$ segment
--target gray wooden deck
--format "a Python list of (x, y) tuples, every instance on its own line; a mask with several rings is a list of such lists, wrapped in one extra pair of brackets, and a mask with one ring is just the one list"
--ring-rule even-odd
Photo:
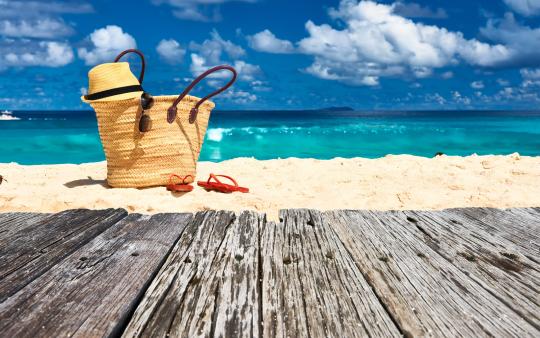
[(279, 224), (266, 221), (265, 216), (252, 212), (234, 213), (223, 211), (211, 211), (193, 214), (128, 215), (125, 210), (74, 210), (53, 214), (16, 213), (0, 214), (0, 337), (69, 337), (136, 336), (178, 337), (209, 336), (236, 337), (451, 337), (540, 337), (540, 208), (525, 209), (455, 209), (440, 211), (343, 211), (283, 210)]

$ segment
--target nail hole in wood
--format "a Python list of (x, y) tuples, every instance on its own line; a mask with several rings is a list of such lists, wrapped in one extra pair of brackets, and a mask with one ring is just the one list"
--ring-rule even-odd
[(450, 221), (454, 224), (462, 225), (462, 223), (456, 220), (452, 219)]
[(80, 257), (80, 261), (85, 261), (89, 258), (86, 257)]
[(139, 256), (139, 253), (138, 252), (134, 252), (130, 254), (132, 255), (131, 256), (135, 257)]
[(312, 219), (310, 219), (307, 221), (307, 225), (314, 226), (315, 225)]
[(239, 254), (236, 254), (235, 257), (236, 260), (239, 261), (240, 261), (244, 258), (243, 255)]
[(418, 255), (417, 256), (421, 258), (426, 258), (426, 255), (420, 252), (416, 254)]
[(519, 259), (518, 255), (511, 253), (504, 252), (500, 252), (501, 255), (508, 258), (512, 260), (519, 260)]
[(326, 253), (326, 257), (329, 259), (334, 259), (334, 253), (331, 251), (327, 251)]
[(188, 256), (184, 261), (184, 263), (188, 263), (188, 264), (193, 262), (191, 260)]
[(290, 264), (291, 264), (292, 260), (291, 261), (291, 257), (288, 256), (283, 259), (283, 263), (287, 265)]
[(377, 258), (379, 259), (379, 260), (383, 262), (388, 263), (389, 261), (389, 257), (387, 256), (382, 256)]
[(408, 221), (412, 223), (418, 223), (418, 219), (417, 221), (415, 218), (408, 216), (407, 217), (407, 221)]

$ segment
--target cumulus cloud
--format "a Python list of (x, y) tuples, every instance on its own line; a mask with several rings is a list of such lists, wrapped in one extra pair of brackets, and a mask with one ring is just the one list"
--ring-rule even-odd
[(83, 1), (64, 1), (0, 0), (0, 70), (10, 67), (22, 67), (41, 66), (58, 67), (70, 63), (74, 59), (72, 47), (63, 39), (75, 33), (71, 24), (66, 23), (62, 17), (63, 14), (77, 14), (90, 13), (93, 9), (91, 5)]
[(24, 48), (18, 46), (0, 57), (0, 69), (12, 67), (44, 66), (49, 67), (58, 67), (63, 66), (73, 61), (74, 56), (72, 48), (66, 43), (62, 43), (50, 41), (50, 42), (43, 41), (37, 44), (28, 43)]
[(434, 69), (457, 64), (461, 61), (478, 66), (494, 66), (507, 61), (511, 52), (503, 45), (492, 45), (473, 39), (466, 39), (461, 32), (451, 32), (444, 28), (414, 22), (395, 13), (395, 5), (386, 5), (368, 1), (342, 0), (338, 9), (330, 9), (330, 17), (345, 24), (345, 28), (337, 29), (327, 24), (318, 25), (309, 20), (306, 25), (309, 36), (299, 41), (299, 48), (302, 53), (314, 56), (314, 63), (305, 70), (309, 73), (320, 78), (343, 82), (355, 85), (377, 85), (381, 77), (405, 76), (418, 77), (430, 76)]
[(25, 19), (21, 20), (0, 20), (0, 35), (8, 37), (44, 38), (49, 39), (67, 36), (73, 34), (75, 31), (62, 20), (58, 19), (44, 18), (45, 19), (29, 20)]
[(484, 83), (481, 81), (475, 81), (471, 83), (471, 88), (476, 89), (483, 89), (484, 87)]
[(172, 39), (167, 40), (163, 38), (159, 43), (156, 49), (159, 55), (167, 62), (171, 64), (178, 64), (183, 62), (183, 59), (186, 53), (186, 50), (181, 48), (180, 44), (176, 40)]
[(219, 9), (219, 5), (229, 2), (240, 2), (253, 3), (258, 0), (152, 0), (152, 3), (156, 5), (167, 5), (171, 6), (173, 10), (172, 12), (174, 16), (180, 19), (205, 22), (213, 22), (221, 20), (221, 15)]
[(504, 0), (505, 4), (513, 10), (518, 13), (525, 16), (532, 16), (540, 14), (540, 0)]
[(527, 69), (521, 69), (520, 72), (521, 75), (523, 80), (521, 84), (522, 89), (523, 88), (527, 88), (538, 87), (540, 86), (540, 68), (533, 69), (529, 68)]
[(434, 10), (428, 7), (422, 6), (416, 3), (412, 3), (396, 2), (394, 6), (394, 12), (398, 15), (410, 18), (422, 18), (443, 19), (448, 17), (448, 16), (445, 10), (441, 8)]
[(103, 62), (112, 62), (117, 54), (124, 50), (132, 48), (136, 48), (136, 40), (130, 35), (123, 31), (121, 27), (113, 25), (110, 25), (103, 28), (95, 30), (88, 38), (92, 46), (91, 48), (82, 47), (78, 49), (78, 57), (84, 60), (86, 65), (94, 65)]
[(222, 94), (222, 97), (231, 101), (238, 104), (247, 104), (255, 102), (257, 100), (257, 96), (254, 94), (241, 90), (236, 90), (232, 89), (234, 90), (229, 90)]
[(258, 51), (271, 53), (282, 54), (291, 53), (295, 50), (293, 45), (290, 41), (277, 38), (272, 32), (267, 29), (248, 37), (249, 44), (251, 48)]
[[(246, 55), (245, 50), (241, 47), (228, 40), (224, 40), (215, 29), (211, 34), (211, 38), (206, 40), (200, 44), (193, 42), (190, 43), (190, 49), (194, 51), (191, 55), (191, 61), (190, 70), (193, 75), (196, 76), (207, 70), (207, 69), (220, 64), (228, 63), (233, 65), (239, 74), (239, 79), (245, 81), (252, 81), (262, 72), (259, 66), (250, 64), (240, 59)], [(214, 79), (227, 78), (231, 76), (225, 72), (220, 72), (212, 75)]]
[(538, 47), (538, 41), (540, 41), (540, 28), (533, 28), (521, 24), (517, 21), (512, 13), (506, 13), (502, 19), (489, 19), (485, 27), (481, 28), (482, 35), (491, 40), (498, 43), (504, 44), (509, 52), (509, 58), (502, 64), (508, 66), (515, 66), (526, 67), (540, 64), (540, 50)]

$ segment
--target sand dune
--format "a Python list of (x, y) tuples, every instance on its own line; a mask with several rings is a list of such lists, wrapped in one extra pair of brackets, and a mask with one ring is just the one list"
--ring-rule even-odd
[(507, 156), (482, 156), (454, 157), (442, 156), (431, 159), (406, 155), (388, 156), (378, 159), (366, 159), (362, 158), (325, 160), (303, 159), (283, 159), (263, 161), (247, 158), (235, 159), (219, 163), (203, 162), (199, 163), (197, 180), (207, 179), (210, 172), (227, 174), (237, 178), (240, 184), (251, 189), (249, 194), (224, 194), (206, 191), (198, 187), (188, 194), (173, 194), (162, 187), (142, 189), (113, 189), (106, 186), (106, 162), (77, 165), (54, 165), (24, 166), (16, 164), (0, 164), (0, 173), (7, 181), (0, 185), (0, 211), (36, 211), (53, 212), (74, 208), (95, 208), (122, 207), (132, 212), (148, 213), (194, 211), (212, 209), (244, 210), (249, 209), (267, 212), (270, 219), (276, 219), (280, 208), (351, 209), (441, 209), (455, 207), (485, 206), (490, 207), (517, 207), (540, 206), (540, 157), (527, 157), (514, 154)]

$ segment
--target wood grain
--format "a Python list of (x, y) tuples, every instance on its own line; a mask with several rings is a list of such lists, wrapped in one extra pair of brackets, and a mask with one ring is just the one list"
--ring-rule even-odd
[(451, 263), (448, 259), (432, 248), (437, 244), (418, 240), (419, 229), (411, 225), (409, 221), (398, 218), (387, 212), (355, 211), (335, 211), (323, 213), (323, 220), (336, 231), (375, 291), (405, 335), (420, 336), (434, 336), (487, 337), (491, 336), (538, 337), (540, 333), (536, 328), (512, 310), (493, 290), (488, 291), (485, 285), (478, 284), (478, 278), (474, 279)]
[(263, 307), (264, 337), (397, 337), (402, 336), (399, 331), (343, 245), (328, 224), (323, 221), (319, 213), (306, 210), (285, 210), (280, 213), (281, 224), (269, 223), (265, 226), (261, 242)]
[(202, 336), (243, 337), (256, 337), (260, 335), (258, 272), (259, 227), (265, 218), (252, 212), (244, 212), (237, 218), (233, 212), (218, 212), (210, 211), (196, 214), (192, 223), (188, 225), (185, 233), (172, 251), (168, 259), (143, 298), (125, 332), (123, 337), (146, 336), (187, 337)]
[(539, 218), (540, 213), (536, 213), (537, 216), (526, 209), (504, 209), (506, 210), (487, 208), (466, 208), (462, 209), (450, 209), (446, 211), (465, 223), (471, 223), (488, 233), (496, 235), (512, 243), (531, 259), (540, 262), (540, 222)]
[(4, 247), (13, 235), (19, 231), (36, 223), (50, 216), (50, 214), (46, 213), (14, 212), (16, 213), (4, 213), (0, 214), (0, 248)]
[(16, 292), (41, 275), (70, 254), (75, 251), (128, 214), (124, 209), (89, 210), (77, 209), (51, 215), (43, 214), (23, 214), (4, 223), (7, 227), (11, 226), (19, 231), (11, 232), (0, 241), (0, 302)]
[(64, 259), (52, 268), (0, 304), (0, 332), (6, 337), (56, 337), (60, 336), (91, 337), (113, 336), (121, 333), (140, 298), (184, 228), (191, 218), (191, 214), (161, 214), (150, 216), (131, 214)]
[(461, 270), (477, 283), (495, 296), (537, 329), (540, 329), (540, 299), (538, 295), (540, 283), (540, 265), (526, 257), (517, 246), (494, 233), (488, 233), (476, 222), (471, 221), (467, 222), (458, 220), (454, 213), (443, 211), (407, 211), (391, 213), (403, 224), (409, 223), (418, 240), (423, 241), (435, 251)]

